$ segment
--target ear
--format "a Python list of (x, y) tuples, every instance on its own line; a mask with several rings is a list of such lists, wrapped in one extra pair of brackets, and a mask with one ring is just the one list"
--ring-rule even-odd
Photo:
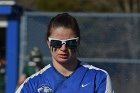
[(49, 48), (51, 47), (50, 44), (49, 40), (48, 42), (47, 40), (47, 44)]

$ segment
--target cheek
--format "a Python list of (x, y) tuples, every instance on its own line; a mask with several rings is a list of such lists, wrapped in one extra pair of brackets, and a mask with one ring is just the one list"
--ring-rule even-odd
[(52, 47), (50, 48), (52, 53), (56, 51), (57, 49)]
[(58, 49), (56, 48), (51, 47), (51, 49), (50, 47), (52, 55), (56, 55), (58, 51)]
[(71, 49), (69, 49), (69, 53), (72, 55), (77, 53), (77, 49), (75, 48)]

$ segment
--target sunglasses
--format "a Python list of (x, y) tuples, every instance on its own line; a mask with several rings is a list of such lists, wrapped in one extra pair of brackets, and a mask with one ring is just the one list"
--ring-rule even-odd
[(72, 48), (76, 48), (77, 46), (77, 45), (79, 38), (78, 37), (76, 38), (72, 38), (64, 40), (52, 38), (48, 38), (49, 41), (51, 46), (54, 48), (61, 48), (61, 47), (64, 43), (67, 47)]

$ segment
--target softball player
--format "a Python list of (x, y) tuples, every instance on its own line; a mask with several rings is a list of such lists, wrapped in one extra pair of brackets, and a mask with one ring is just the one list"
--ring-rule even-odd
[(113, 93), (110, 78), (107, 72), (103, 70), (87, 64), (87, 65), (77, 59), (77, 55), (80, 43), (80, 32), (78, 24), (75, 18), (70, 15), (67, 13), (61, 13), (63, 14), (59, 14), (53, 18), (52, 18), (48, 27), (48, 31), (46, 37), (47, 43), (50, 49), (50, 50), (52, 57), (52, 63), (48, 65), (38, 72), (26, 79), (23, 84), (19, 87), (16, 93)]

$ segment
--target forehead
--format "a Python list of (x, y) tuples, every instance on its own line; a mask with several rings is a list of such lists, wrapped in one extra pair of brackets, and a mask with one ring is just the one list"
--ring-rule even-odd
[(76, 37), (75, 31), (71, 30), (73, 29), (62, 27), (56, 27), (51, 29), (51, 33), (50, 37), (59, 38), (67, 38)]

